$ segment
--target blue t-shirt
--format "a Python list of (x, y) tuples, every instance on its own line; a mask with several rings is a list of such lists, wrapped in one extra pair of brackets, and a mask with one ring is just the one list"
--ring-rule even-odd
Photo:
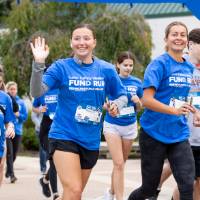
[[(194, 68), (192, 64), (187, 61), (182, 62), (178, 62), (173, 59), (167, 52), (154, 60), (147, 66), (144, 77), (143, 88), (154, 87), (156, 91), (155, 94), (155, 99), (167, 105), (174, 105), (174, 102), (183, 102), (187, 99), (190, 88), (192, 77), (193, 70)], [(172, 143), (178, 142), (186, 140), (189, 136), (189, 129), (187, 125), (187, 120), (184, 115), (178, 116), (156, 112), (146, 108), (140, 120), (142, 128), (152, 137), (157, 140), (167, 144)]]
[(45, 106), (46, 104), (47, 108), (47, 109), (45, 113), (43, 114), (46, 116), (47, 116), (51, 119), (53, 119), (55, 115), (57, 104), (58, 98), (58, 94), (59, 90), (57, 89), (52, 89), (54, 90), (50, 90), (40, 97), (34, 99), (33, 104), (34, 107)]
[(4, 146), (5, 136), (4, 121), (4, 115), (2, 111), (0, 109), (0, 158), (3, 157), (4, 151)]
[(28, 116), (28, 112), (25, 104), (23, 99), (22, 99), (18, 96), (16, 96), (15, 99), (19, 107), (19, 116), (17, 117), (15, 117), (14, 125), (15, 129), (15, 134), (18, 135), (22, 135), (23, 131), (23, 123), (27, 120)]
[[(108, 112), (107, 112), (105, 117), (105, 121), (110, 123), (112, 124), (116, 124), (122, 126), (126, 126), (135, 123), (137, 119), (136, 118), (137, 113), (135, 112), (136, 110), (136, 104), (131, 101), (131, 97), (134, 95), (136, 95), (140, 98), (142, 97), (143, 93), (142, 84), (141, 80), (133, 76), (127, 76), (129, 77), (125, 78), (120, 77), (121, 80), (127, 92), (128, 100), (127, 108), (123, 108), (125, 109), (130, 108), (128, 112), (124, 115), (123, 116), (115, 117), (110, 116)], [(131, 109), (133, 107), (134, 112), (132, 114)], [(108, 97), (109, 100), (112, 100), (112, 98)]]
[[(77, 64), (73, 58), (68, 58), (59, 60), (51, 65), (43, 76), (43, 82), (51, 89), (59, 89), (57, 110), (48, 137), (63, 140), (70, 140), (75, 142), (87, 149), (92, 150), (98, 150), (100, 142), (102, 123), (101, 115), (102, 109), (106, 96), (111, 95), (114, 99), (127, 94), (118, 76), (114, 66), (102, 60), (95, 58), (92, 64)], [(83, 120), (82, 116), (86, 116)]]
[(5, 129), (4, 125), (10, 122), (14, 122), (15, 118), (12, 108), (12, 102), (10, 97), (4, 92), (0, 90), (0, 104), (2, 108), (3, 108), (5, 112), (3, 113), (0, 109), (0, 156), (1, 158), (4, 154), (4, 150), (5, 134)]

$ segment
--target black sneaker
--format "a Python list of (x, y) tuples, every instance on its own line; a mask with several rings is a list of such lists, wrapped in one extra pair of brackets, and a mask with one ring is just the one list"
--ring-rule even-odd
[(10, 178), (10, 182), (13, 183), (14, 183), (18, 180), (17, 179), (13, 174)]
[(51, 196), (51, 191), (50, 190), (49, 183), (44, 183), (43, 178), (43, 177), (39, 179), (40, 184), (42, 187), (42, 191), (44, 195), (44, 196), (49, 197)]
[(5, 176), (7, 178), (11, 177), (9, 176), (11, 175), (7, 172), (9, 171), (6, 171)]
[(156, 192), (156, 194), (148, 199), (149, 200), (157, 200), (158, 198), (158, 196), (161, 190), (159, 189), (157, 189)]
[(56, 193), (53, 197), (53, 200), (57, 200), (59, 197), (58, 193), (57, 195)]

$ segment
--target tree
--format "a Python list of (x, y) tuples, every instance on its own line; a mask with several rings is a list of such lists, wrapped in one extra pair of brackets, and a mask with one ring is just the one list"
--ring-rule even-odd
[(4, 17), (8, 16), (11, 9), (11, 6), (13, 2), (13, 0), (0, 0), (0, 24), (1, 22), (2, 21)]
[(137, 14), (133, 14), (130, 16), (117, 13), (112, 13), (104, 13), (104, 15), (96, 20), (91, 19), (90, 22), (94, 24), (96, 28), (98, 46), (96, 50), (96, 55), (104, 59), (112, 62), (114, 60), (115, 62), (118, 52), (130, 50), (135, 56), (136, 61), (136, 65), (134, 68), (133, 74), (134, 74), (142, 78), (143, 76), (144, 70), (146, 66), (150, 61), (152, 44), (151, 37), (151, 32), (150, 28), (141, 15)]
[(46, 3), (32, 3), (28, 0), (24, 0), (20, 5), (14, 5), (9, 15), (4, 22), (10, 30), (10, 34), (5, 35), (0, 38), (0, 57), (2, 57), (2, 61), (4, 66), (5, 76), (6, 80), (14, 80), (18, 83), (19, 89), (19, 94), (24, 94), (29, 92), (29, 84), (31, 69), (32, 57), (29, 44), (32, 39), (40, 34), (46, 38), (51, 49), (51, 51), (47, 62), (52, 63), (54, 59), (66, 57), (71, 53), (68, 43), (72, 28), (76, 24), (80, 23), (84, 19), (94, 14), (94, 12), (96, 17), (106, 5), (102, 5), (98, 6), (94, 4), (77, 4), (45, 2)]
[(32, 39), (39, 35), (45, 36), (50, 47), (50, 54), (47, 61), (48, 63), (52, 63), (55, 59), (62, 58), (69, 56), (71, 53), (69, 42), (72, 28), (77, 24), (84, 22), (89, 22), (93, 23), (97, 30), (97, 42), (98, 44), (95, 53), (96, 56), (111, 61), (115, 58), (117, 53), (122, 50), (131, 50), (134, 52), (137, 62), (137, 66), (139, 66), (136, 70), (137, 74), (142, 76), (144, 68), (140, 66), (146, 66), (150, 59), (152, 43), (151, 42), (151, 33), (149, 28), (142, 17), (138, 15), (128, 16), (114, 13), (114, 14), (107, 13), (105, 5), (101, 4), (82, 4), (50, 2), (42, 3), (32, 3), (27, 0), (23, 0), (21, 4), (13, 7), (9, 15), (4, 22), (8, 25), (10, 33), (0, 38), (0, 56), (2, 59), (6, 76), (6, 80), (14, 80), (18, 82), (20, 94), (29, 93), (29, 84), (31, 69), (32, 57), (29, 44)]

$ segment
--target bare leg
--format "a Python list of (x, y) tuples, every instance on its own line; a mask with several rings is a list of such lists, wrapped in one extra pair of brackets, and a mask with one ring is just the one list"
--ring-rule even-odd
[(82, 169), (81, 174), (82, 172), (82, 191), (83, 191), (87, 183), (92, 170), (93, 169)]
[(3, 179), (3, 173), (5, 160), (5, 156), (1, 158), (0, 167), (0, 186), (1, 186)]
[(173, 192), (173, 200), (180, 200), (180, 196), (179, 191), (177, 185)]
[(55, 166), (62, 185), (63, 187), (63, 193), (62, 200), (81, 200), (82, 190), (82, 172), (80, 164), (80, 159), (78, 154), (73, 153), (69, 152), (65, 152), (56, 150), (53, 156)]
[(194, 183), (194, 200), (199, 200), (200, 198), (200, 177), (198, 177), (196, 181)]
[(127, 139), (122, 139), (123, 154), (124, 162), (126, 162), (126, 159), (127, 161), (129, 155), (132, 148), (133, 140)]
[(120, 136), (114, 134), (107, 133), (105, 136), (109, 149), (110, 153), (112, 157), (114, 168), (113, 166), (112, 176), (112, 180), (113, 186), (110, 187), (113, 188), (114, 188), (114, 192), (117, 200), (121, 200), (123, 199), (124, 187), (124, 163), (122, 145), (122, 140)]

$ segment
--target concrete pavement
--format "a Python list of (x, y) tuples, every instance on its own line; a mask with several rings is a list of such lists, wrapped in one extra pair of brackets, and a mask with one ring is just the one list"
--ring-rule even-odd
[[(2, 187), (0, 189), (0, 200), (50, 200), (53, 198), (45, 198), (42, 193), (39, 183), (40, 174), (39, 169), (39, 159), (35, 157), (25, 157), (19, 156), (16, 161), (15, 166), (15, 172), (18, 179), (15, 184), (10, 184), (9, 179), (4, 179)], [(83, 196), (82, 200), (103, 200), (103, 195), (107, 187), (109, 187), (110, 179), (110, 175), (112, 167), (112, 161), (108, 159), (99, 159), (96, 166), (93, 170)], [(140, 168), (140, 160), (128, 160), (126, 164), (125, 175), (125, 191), (126, 197), (134, 189), (138, 187), (141, 183)], [(158, 199), (161, 200), (170, 200), (171, 195), (175, 184), (173, 177), (170, 177), (164, 184), (160, 195)], [(59, 182), (59, 191), (61, 192), (63, 190)]]

